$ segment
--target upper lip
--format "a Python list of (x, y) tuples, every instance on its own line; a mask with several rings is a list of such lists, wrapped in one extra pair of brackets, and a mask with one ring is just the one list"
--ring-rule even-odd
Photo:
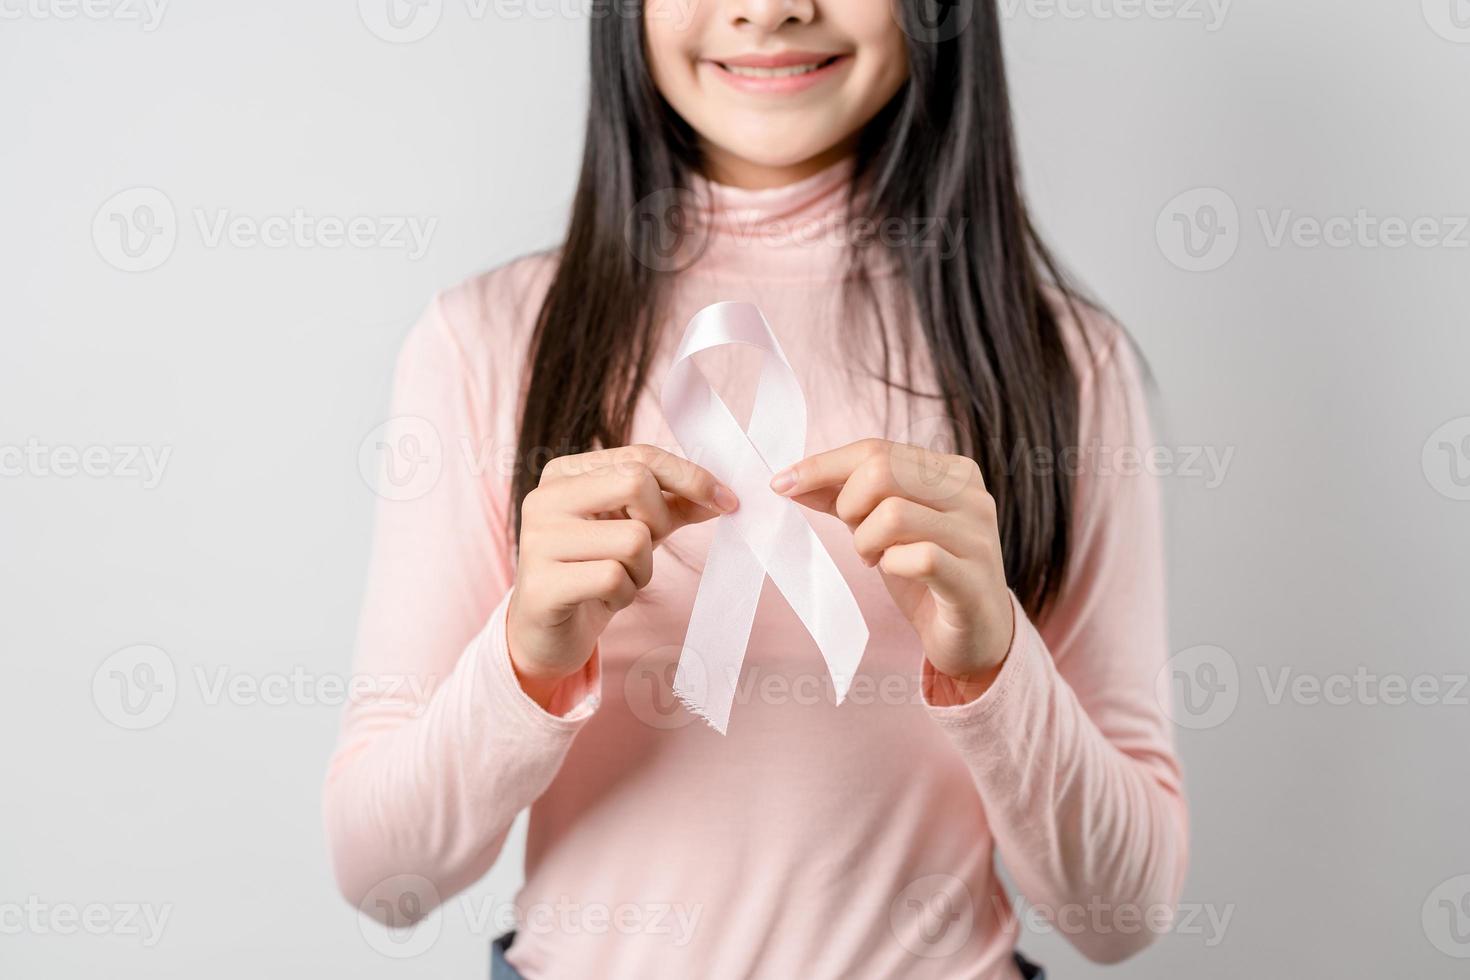
[(840, 53), (829, 52), (791, 51), (785, 51), (769, 54), (750, 54), (727, 57), (710, 58), (711, 61), (727, 66), (762, 68), (779, 68), (803, 65), (818, 64), (840, 56)]

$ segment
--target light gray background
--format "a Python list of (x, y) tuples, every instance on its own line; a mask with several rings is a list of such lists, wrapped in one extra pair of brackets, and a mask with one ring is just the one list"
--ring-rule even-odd
[[(363, 577), (372, 497), (359, 470), (359, 446), (384, 415), (391, 357), (434, 290), (557, 238), (574, 182), (585, 98), (584, 21), (551, 1), (495, 7), (445, 0), (435, 29), (413, 44), (377, 37), (382, 2), (169, 3), (151, 31), (131, 1), (3, 0), (0, 4), (0, 331), (0, 448), (34, 446), (65, 469), (66, 448), (100, 447), (102, 476), (64, 476), (28, 461), (0, 476), (0, 629), (5, 657), (0, 764), (0, 974), (11, 977), (483, 976), (490, 933), (475, 917), (513, 897), (523, 849), (519, 832), (488, 879), (438, 918), (438, 939), (417, 959), (395, 959), (336, 894), (328, 868), (317, 800), (340, 711), (298, 693), (277, 704), (213, 691), (216, 680), (345, 676)], [(1442, 241), (1469, 210), (1470, 6), (1460, 0), (1239, 0), (1218, 20), (1202, 2), (1160, 0), (1131, 20), (1129, 0), (1073, 0), (1066, 8), (1005, 0), (1014, 91), (1029, 188), (1045, 228), (1069, 263), (1137, 336), (1159, 379), (1168, 446), (1234, 452), (1222, 482), (1180, 472), (1169, 478), (1173, 666), (1184, 676), (1225, 685), (1180, 734), (1193, 811), (1193, 862), (1186, 894), (1196, 920), (1117, 972), (1138, 977), (1465, 976), (1470, 954), (1470, 878), (1470, 707), (1466, 706), (1465, 567), (1470, 505), (1455, 476), (1469, 472), (1470, 243), (1399, 248), (1272, 243), (1260, 216), (1434, 218)], [(302, 209), (315, 216), (438, 219), (427, 253), (415, 259), (394, 248), (208, 245), (194, 213), (263, 217)], [(178, 244), (157, 269), (123, 272), (106, 201), (137, 186), (162, 190), (173, 209)], [(141, 643), (162, 649), (177, 678), (168, 715), (142, 731), (123, 730), (114, 674)], [(1282, 669), (1318, 682), (1362, 669), (1371, 677), (1340, 705), (1272, 694)], [(1028, 934), (1025, 947), (1062, 977), (1102, 976), (1054, 935)], [(1174, 216), (1223, 230), (1192, 272)], [(1383, 704), (1390, 676), (1439, 686), (1438, 704)], [(161, 483), (128, 474), (130, 446), (171, 452)], [(125, 912), (131, 905), (170, 915), (156, 943)], [(100, 935), (56, 933), (94, 903)]]

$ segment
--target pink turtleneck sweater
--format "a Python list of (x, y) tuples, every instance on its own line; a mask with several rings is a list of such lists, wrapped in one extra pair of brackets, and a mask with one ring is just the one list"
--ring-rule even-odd
[[(381, 500), (355, 667), (382, 695), (353, 700), (325, 785), (325, 816), (337, 878), (347, 899), (372, 910), (447, 902), (490, 869), (518, 812), (531, 809), (519, 932), (508, 958), (530, 980), (606, 978), (1011, 978), (1019, 926), (995, 867), (1003, 859), (1021, 894), (1090, 958), (1113, 961), (1140, 948), (1165, 925), (1186, 869), (1186, 810), (1169, 724), (1154, 687), (1166, 655), (1158, 481), (1117, 464), (1119, 447), (1151, 445), (1138, 378), (1120, 329), (1100, 317), (1066, 325), (1082, 381), (1082, 445), (1102, 452), (1081, 457), (1070, 582), (1054, 613), (1034, 624), (1017, 605), (1014, 643), (995, 684), (971, 704), (937, 708), (926, 699), (922, 648), (875, 571), (857, 559), (847, 527), (821, 514), (810, 519), (860, 602), (872, 635), (848, 702), (834, 707), (823, 660), (794, 614), (768, 583), (758, 611), (727, 737), (685, 712), (669, 689), (713, 524), (684, 528), (657, 552), (653, 582), (610, 624), (586, 670), (565, 682), (548, 712), (521, 691), (508, 659), (504, 620), (512, 581), (510, 469), (526, 344), (554, 259), (533, 255), (441, 294), (408, 337), (397, 364), (393, 410), (406, 451), (439, 459), (437, 481), (418, 473)], [(930, 444), (942, 428), (935, 403), (890, 392), (862, 366), (877, 363), (876, 327), (839, 316), (847, 163), (788, 187), (754, 192), (701, 184), (714, 204), (695, 216), (708, 233), (704, 257), (679, 276), (665, 347), (651, 377), (660, 379), (685, 322), (709, 302), (744, 299), (763, 309), (802, 382), (809, 407), (808, 453), (872, 436)], [(754, 385), (749, 363), (716, 351), (700, 364), (739, 415)], [(678, 450), (651, 393), (640, 402), (631, 440)], [(896, 279), (879, 279), (879, 304), (888, 304)]]

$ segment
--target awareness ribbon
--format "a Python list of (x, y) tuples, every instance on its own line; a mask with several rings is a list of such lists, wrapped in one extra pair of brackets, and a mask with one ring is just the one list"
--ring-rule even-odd
[[(832, 676), (837, 704), (844, 700), (870, 635), (855, 597), (798, 504), (773, 492), (768, 485), (775, 472), (796, 464), (803, 457), (807, 417), (805, 398), (792, 368), (760, 310), (752, 304), (727, 302), (706, 307), (691, 318), (664, 382), (661, 408), (684, 453), (733, 490), (741, 503), (736, 512), (718, 518), (675, 675), (674, 692), (688, 708), (724, 735), (765, 576), (769, 576), (815, 641)], [(761, 351), (762, 365), (749, 427), (744, 430), (692, 359), (703, 350), (740, 343)]]

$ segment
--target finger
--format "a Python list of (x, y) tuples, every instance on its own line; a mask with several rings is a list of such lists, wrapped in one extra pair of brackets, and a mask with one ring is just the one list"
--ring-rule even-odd
[(674, 529), (687, 525), (700, 523), (721, 516), (721, 512), (704, 507), (677, 495), (665, 493), (665, 499), (673, 519)]
[(854, 531), (854, 546), (865, 564), (873, 567), (887, 549), (897, 545), (931, 541), (957, 556), (966, 554), (968, 545), (960, 523), (952, 516), (901, 497), (889, 497), (880, 502)]
[(609, 467), (618, 468), (648, 469), (662, 490), (675, 494), (700, 507), (718, 513), (729, 513), (738, 508), (738, 500), (732, 491), (717, 480), (709, 471), (687, 459), (650, 445), (640, 444), (557, 458), (551, 462), (543, 473), (543, 480), (553, 480), (598, 471)]
[(570, 609), (588, 601), (601, 601), (610, 612), (620, 611), (632, 603), (638, 590), (623, 564), (611, 559), (580, 562), (555, 563), (548, 570), (548, 592), (551, 603), (557, 607)]
[(833, 504), (833, 512), (851, 526), (855, 526), (867, 517), (882, 500), (896, 496), (905, 498), (939, 511), (956, 511), (969, 505), (973, 494), (983, 492), (983, 481), (978, 479), (978, 465), (966, 457), (938, 454), (913, 446), (891, 444), (888, 452), (873, 456), (861, 463), (845, 484)]
[(536, 552), (555, 562), (571, 562), (615, 560), (623, 566), (636, 588), (642, 589), (651, 581), (653, 570), (652, 550), (653, 546), (652, 532), (644, 522), (630, 519), (589, 521), (569, 519), (536, 529), (535, 534), (544, 537), (544, 543)]
[(775, 475), (770, 484), (774, 492), (794, 498), (802, 497), (823, 489), (840, 488), (857, 468), (868, 459), (883, 452), (890, 443), (876, 439), (865, 439), (832, 450), (812, 455)]
[(588, 518), (597, 518), (603, 515), (624, 515), (647, 524), (655, 541), (661, 540), (676, 528), (676, 520), (656, 480), (645, 466), (626, 465), (615, 468), (607, 466), (560, 477), (534, 491), (539, 497), (536, 514), (544, 507), (548, 513), (567, 514)]
[(892, 546), (884, 552), (878, 566), (884, 574), (923, 584), (948, 601), (960, 601), (963, 594), (963, 564), (959, 558), (933, 542), (922, 541)]
[(789, 499), (808, 509), (835, 516), (835, 501), (843, 485), (839, 484), (834, 486), (824, 487), (815, 490), (789, 495)]
[(838, 516), (854, 527), (886, 496), (902, 496), (944, 511), (963, 507), (966, 490), (984, 490), (977, 463), (967, 457), (936, 453), (917, 446), (870, 438), (809, 457), (772, 478), (772, 489), (808, 507)]
[(607, 472), (649, 474), (663, 495), (668, 521), (658, 526), (655, 541), (660, 542), (679, 527), (706, 521), (738, 509), (738, 501), (730, 490), (722, 485), (712, 474), (688, 460), (649, 446), (633, 446), (603, 454), (592, 473)]
[(969, 456), (939, 453), (917, 446), (898, 444), (889, 457), (894, 478), (903, 488), (908, 498), (940, 510), (953, 510), (965, 505), (973, 494), (986, 492), (985, 482), (978, 462)]

